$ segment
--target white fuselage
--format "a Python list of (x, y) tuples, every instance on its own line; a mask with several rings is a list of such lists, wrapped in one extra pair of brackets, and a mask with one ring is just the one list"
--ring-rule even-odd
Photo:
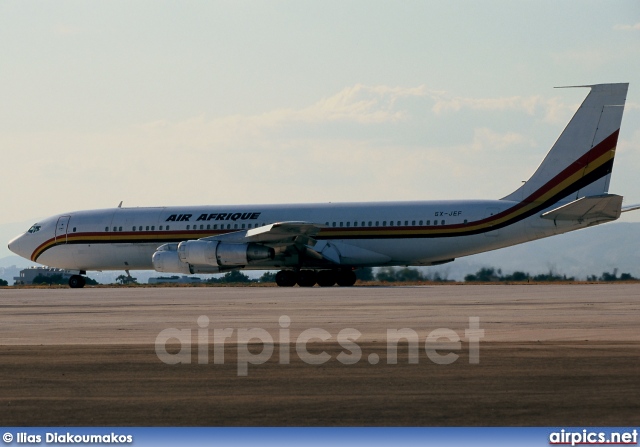
[[(94, 270), (153, 270), (152, 255), (163, 244), (196, 239), (260, 227), (277, 222), (300, 221), (316, 223), (323, 226), (316, 239), (348, 244), (382, 255), (389, 259), (382, 263), (365, 258), (354, 267), (369, 265), (434, 265), (460, 257), (516, 244), (580, 228), (576, 222), (560, 227), (552, 221), (541, 219), (539, 213), (508, 223), (509, 211), (518, 208), (519, 203), (501, 200), (473, 200), (469, 201), (442, 201), (272, 205), (173, 207), (143, 208), (120, 208), (72, 212), (54, 216), (39, 222), (37, 231), (26, 233), (10, 242), (10, 249), (24, 257), (48, 266), (81, 271)], [(257, 269), (296, 267), (277, 259), (243, 267)], [(297, 267), (312, 266), (296, 258)], [(492, 218), (501, 214), (507, 214), (502, 220)]]

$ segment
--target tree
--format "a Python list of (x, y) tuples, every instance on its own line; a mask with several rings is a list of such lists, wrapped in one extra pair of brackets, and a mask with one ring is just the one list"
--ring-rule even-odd
[(85, 277), (85, 284), (88, 285), (99, 285), (100, 283), (98, 281), (88, 277)]
[[(499, 281), (502, 279), (496, 275), (496, 271), (495, 268), (490, 268), (484, 267), (474, 274), (470, 274), (465, 276), (464, 280), (467, 282), (488, 282)], [(499, 270), (498, 273), (502, 273)]]
[(568, 277), (565, 275), (561, 275), (553, 273), (553, 271), (549, 271), (549, 273), (545, 274), (540, 274), (533, 277), (534, 281), (542, 282), (565, 281), (573, 281), (576, 279), (573, 277)]
[(416, 269), (408, 268), (405, 268), (395, 271), (396, 281), (401, 282), (412, 282), (421, 281), (424, 279), (422, 273)]
[(133, 277), (125, 275), (120, 275), (116, 278), (116, 282), (121, 284), (124, 285), (135, 284), (137, 283), (137, 279)]
[(248, 283), (252, 281), (247, 275), (242, 272), (238, 270), (234, 270), (227, 273), (223, 276), (222, 281), (228, 283)]
[(365, 267), (355, 270), (356, 278), (361, 281), (372, 281), (374, 280), (373, 269), (369, 267)]
[(418, 269), (409, 268), (395, 269), (391, 267), (387, 267), (385, 268), (381, 268), (376, 275), (376, 280), (384, 282), (411, 282), (422, 281), (426, 279)]
[(275, 283), (275, 281), (276, 273), (272, 272), (265, 272), (258, 280), (258, 282), (263, 283)]
[(376, 275), (376, 279), (379, 281), (386, 282), (395, 282), (397, 281), (395, 273), (395, 270), (391, 267), (388, 267), (384, 268), (380, 268)]
[(48, 275), (39, 274), (33, 279), (32, 284), (39, 285), (63, 285), (68, 283), (68, 279), (64, 278), (62, 274), (58, 274)]
[(618, 281), (623, 281), (638, 280), (635, 278), (629, 273), (622, 273), (619, 278), (617, 275), (618, 270), (619, 269), (615, 268), (612, 273), (607, 272), (603, 272), (601, 277), (598, 280), (607, 282)]
[(505, 275), (502, 279), (502, 280), (507, 281), (516, 281), (520, 282), (523, 281), (528, 280), (529, 276), (529, 274), (524, 272), (518, 271), (517, 271), (509, 275)]
[(8, 282), (6, 280), (0, 279), (0, 286), (8, 286)]

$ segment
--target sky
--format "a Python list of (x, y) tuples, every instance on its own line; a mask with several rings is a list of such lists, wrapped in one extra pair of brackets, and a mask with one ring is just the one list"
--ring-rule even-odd
[[(91, 1), (0, 1), (0, 153), (2, 160), (0, 224), (26, 221), (75, 210), (128, 206), (194, 205), (501, 198), (511, 192), (533, 173), (588, 91), (552, 87), (613, 82), (631, 82), (610, 191), (625, 196), (625, 204), (640, 203), (640, 5), (639, 1), (414, 1), (392, 2), (370, 1)], [(623, 220), (640, 222), (640, 214), (628, 213)]]

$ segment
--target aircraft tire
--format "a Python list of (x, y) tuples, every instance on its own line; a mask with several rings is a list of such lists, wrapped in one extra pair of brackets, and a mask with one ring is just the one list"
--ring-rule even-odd
[(85, 286), (86, 282), (85, 278), (80, 275), (74, 275), (69, 278), (69, 287), (72, 288), (82, 288)]
[(345, 270), (338, 272), (337, 279), (337, 284), (342, 287), (349, 287), (354, 285), (357, 279), (355, 272), (348, 270)]
[(293, 287), (297, 283), (298, 279), (298, 275), (296, 272), (289, 270), (280, 270), (276, 275), (276, 284), (281, 287)]
[(301, 270), (298, 276), (297, 283), (300, 287), (312, 287), (316, 284), (317, 280), (317, 276), (315, 270)]
[(322, 270), (317, 273), (317, 282), (320, 287), (331, 287), (335, 285), (337, 280), (337, 272), (330, 270)]

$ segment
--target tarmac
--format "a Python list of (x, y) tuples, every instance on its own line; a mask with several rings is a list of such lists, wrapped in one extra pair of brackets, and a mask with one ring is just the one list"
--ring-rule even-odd
[[(30, 426), (81, 425), (186, 426), (522, 426), (640, 425), (640, 299), (640, 284), (585, 284), (577, 285), (457, 285), (405, 287), (303, 288), (218, 287), (43, 289), (0, 289), (0, 419), (4, 425)], [(398, 333), (408, 337), (394, 341)]]

